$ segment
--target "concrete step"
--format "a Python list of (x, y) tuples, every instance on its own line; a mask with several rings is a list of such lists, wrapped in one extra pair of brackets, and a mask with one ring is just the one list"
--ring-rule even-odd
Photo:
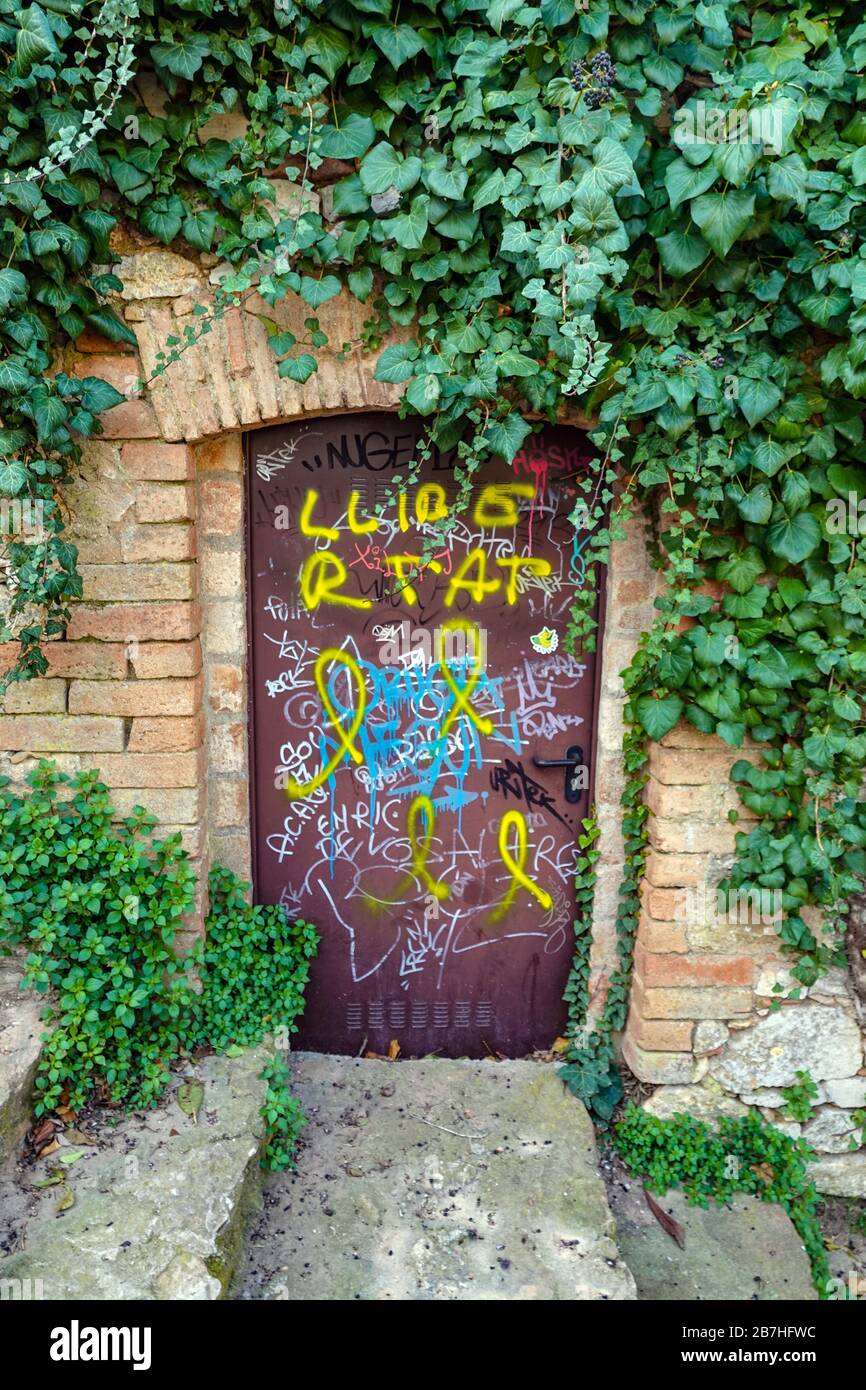
[(527, 1061), (501, 1063), (437, 1059), (394, 1063), (299, 1053), (291, 1058), (292, 1087), (308, 1115), (296, 1172), (267, 1177), (264, 1206), (250, 1233), (246, 1266), (233, 1293), (238, 1298), (305, 1300), (634, 1300), (635, 1283), (618, 1250), (589, 1115), (558, 1079), (555, 1066)]

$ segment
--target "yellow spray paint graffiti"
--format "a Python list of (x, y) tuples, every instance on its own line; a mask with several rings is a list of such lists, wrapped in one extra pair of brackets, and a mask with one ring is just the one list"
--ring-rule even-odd
[[(498, 845), (500, 857), (513, 878), (504, 897), (490, 915), (490, 921), (498, 921), (509, 912), (519, 887), (526, 888), (545, 910), (549, 910), (553, 902), (551, 896), (537, 885), (525, 872), (527, 853), (527, 828), (524, 814), (515, 810), (510, 810), (502, 817), (499, 828)], [(512, 854), (509, 842), (512, 826), (517, 830), (517, 856)]]
[[(288, 779), (285, 789), (287, 797), (292, 800), (299, 800), (310, 795), (325, 783), (342, 762), (347, 753), (356, 764), (363, 762), (363, 755), (354, 742), (364, 722), (367, 700), (364, 676), (356, 660), (347, 652), (334, 648), (329, 648), (322, 651), (317, 658), (314, 667), (314, 679), (323, 707), (328, 715), (340, 745), (324, 766), (309, 782), (302, 784), (293, 778)], [(354, 686), (357, 702), (349, 727), (345, 729), (331, 699), (328, 687), (327, 669), (335, 664), (342, 665), (350, 676), (350, 685)]]
[[(471, 702), (470, 697), (481, 675), (481, 644), (478, 624), (464, 619), (450, 619), (441, 625), (439, 632), (439, 648), (437, 656), (442, 676), (454, 696), (454, 702), (442, 725), (442, 736), (446, 734), (461, 711), (473, 722), (482, 734), (489, 735), (494, 727), (490, 719), (477, 713)], [(458, 685), (445, 654), (446, 634), (462, 630), (467, 637), (466, 651), (472, 651), (472, 666), (464, 686)]]

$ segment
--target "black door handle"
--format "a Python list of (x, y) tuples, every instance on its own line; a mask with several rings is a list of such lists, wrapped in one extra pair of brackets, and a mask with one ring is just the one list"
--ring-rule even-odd
[(582, 746), (574, 745), (567, 750), (566, 758), (554, 759), (532, 758), (533, 765), (538, 768), (561, 767), (566, 768), (564, 792), (564, 800), (570, 804), (577, 804), (580, 800), (585, 787), (581, 785), (580, 771), (585, 767)]

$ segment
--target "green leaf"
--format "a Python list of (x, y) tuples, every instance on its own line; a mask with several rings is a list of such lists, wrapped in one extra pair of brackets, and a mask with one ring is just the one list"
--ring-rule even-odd
[(351, 53), (350, 40), (344, 32), (329, 24), (313, 25), (307, 32), (302, 45), (303, 49), (332, 82)]
[(58, 54), (59, 50), (50, 24), (43, 10), (36, 3), (16, 13), (18, 28), (16, 39), (16, 63), (20, 74), (26, 75), (34, 65), (38, 64), (46, 57)]
[(20, 461), (13, 459), (5, 459), (0, 456), (0, 494), (7, 497), (15, 497), (20, 493), (27, 483), (27, 470)]
[(303, 300), (313, 308), (317, 308), (332, 299), (340, 293), (341, 285), (336, 276), (330, 275), (317, 279), (307, 275), (302, 275), (300, 283), (299, 294)]
[(406, 249), (419, 249), (427, 232), (428, 220), (429, 197), (425, 194), (416, 196), (412, 201), (409, 210), (387, 220), (385, 227), (398, 244)]
[(217, 222), (216, 213), (208, 209), (202, 209), (185, 217), (182, 227), (182, 236), (196, 249), (206, 251), (210, 249), (216, 229)]
[(372, 291), (374, 280), (373, 271), (368, 265), (350, 272), (347, 278), (350, 291), (355, 298), (362, 302), (366, 301)]
[(0, 272), (0, 307), (5, 308), (10, 304), (18, 301), (26, 295), (27, 289), (27, 282), (25, 276), (20, 271), (10, 268), (2, 268)]
[(439, 377), (433, 373), (428, 373), (424, 375), (413, 377), (407, 388), (404, 399), (419, 413), (423, 415), (430, 414), (435, 408), (440, 397), (441, 385)]
[(390, 346), (384, 349), (379, 358), (374, 373), (374, 380), (399, 384), (409, 379), (413, 374), (418, 356), (418, 346), (413, 343), (403, 343)]
[(690, 205), (691, 216), (701, 230), (705, 240), (720, 257), (725, 258), (733, 245), (752, 223), (754, 214), (754, 195), (737, 189), (730, 189), (723, 193), (706, 193), (694, 200)]
[(693, 271), (707, 258), (708, 250), (706, 242), (700, 237), (689, 234), (680, 229), (676, 229), (657, 239), (656, 243), (664, 268), (673, 276), (683, 276)]
[(204, 1088), (201, 1082), (195, 1081), (188, 1081), (179, 1085), (177, 1093), (177, 1103), (180, 1109), (196, 1123), (204, 1098)]
[(413, 155), (404, 160), (388, 142), (378, 142), (364, 157), (360, 170), (360, 180), (364, 191), (370, 195), (381, 194), (393, 187), (402, 192), (406, 192), (413, 187), (421, 175), (422, 167), (421, 160)]
[(782, 398), (782, 392), (772, 381), (765, 379), (756, 379), (749, 377), (741, 377), (739, 384), (738, 406), (751, 426), (755, 425), (764, 418), (778, 405)]
[(406, 62), (424, 49), (424, 42), (416, 28), (410, 24), (375, 24), (367, 26), (366, 31), (394, 68), (398, 69)]
[(761, 482), (740, 498), (737, 503), (738, 510), (743, 519), (752, 523), (763, 525), (769, 521), (773, 508), (773, 500), (768, 484)]
[(794, 516), (777, 522), (768, 527), (767, 541), (772, 552), (794, 564), (799, 564), (817, 549), (821, 539), (821, 530), (818, 520), (809, 512), (802, 512)]
[(278, 364), (278, 373), (281, 378), (287, 378), (301, 384), (307, 381), (317, 369), (316, 359), (310, 354), (303, 353), (298, 356), (286, 358)]
[(532, 431), (533, 427), (518, 414), (513, 412), (501, 420), (494, 419), (489, 422), (484, 432), (484, 438), (493, 452), (511, 463), (527, 437)]
[(319, 134), (317, 145), (318, 152), (324, 157), (349, 160), (362, 157), (374, 142), (376, 131), (373, 121), (357, 112), (351, 112), (343, 121), (339, 128), (332, 126), (324, 126)]
[(209, 55), (211, 50), (209, 41), (203, 34), (183, 33), (169, 42), (152, 44), (150, 53), (156, 64), (165, 68), (175, 76), (189, 80), (194, 77), (201, 67), (205, 57)]
[(718, 172), (711, 164), (698, 167), (691, 166), (682, 158), (677, 158), (669, 164), (665, 174), (665, 183), (670, 199), (672, 209), (676, 209), (680, 204), (705, 192), (717, 180)]
[(675, 727), (683, 714), (684, 702), (677, 696), (671, 695), (659, 698), (649, 695), (638, 697), (635, 703), (637, 718), (647, 734), (652, 740), (657, 742)]

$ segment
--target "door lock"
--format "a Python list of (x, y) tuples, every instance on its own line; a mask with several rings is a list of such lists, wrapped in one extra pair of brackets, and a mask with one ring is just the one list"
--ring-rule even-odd
[(546, 759), (533, 757), (532, 762), (535, 767), (540, 768), (562, 767), (566, 769), (565, 774), (564, 797), (567, 804), (576, 804), (580, 801), (582, 794), (585, 789), (581, 784), (580, 772), (585, 767), (582, 746), (574, 745), (567, 749), (565, 758), (557, 759)]

